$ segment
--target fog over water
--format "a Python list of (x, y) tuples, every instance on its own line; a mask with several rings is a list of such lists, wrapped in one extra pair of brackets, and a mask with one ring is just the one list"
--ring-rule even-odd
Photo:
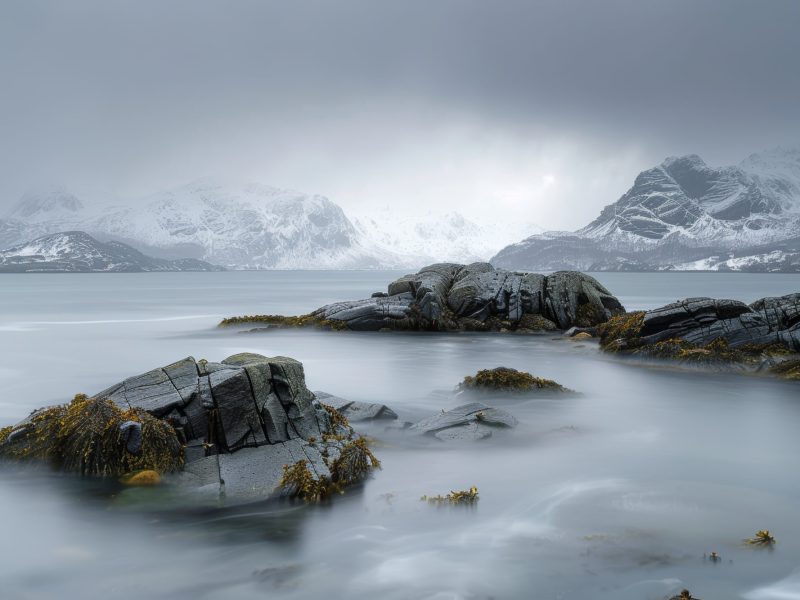
[[(15, 422), (43, 404), (68, 401), (76, 392), (94, 393), (121, 379), (188, 356), (218, 360), (241, 351), (293, 356), (304, 363), (309, 387), (356, 400), (386, 402), (405, 420), (414, 420), (463, 403), (448, 393), (466, 373), (503, 364), (553, 379), (581, 393), (577, 396), (528, 400), (486, 399), (516, 415), (521, 425), (472, 446), (420, 445), (377, 428), (358, 429), (383, 441), (375, 449), (384, 467), (362, 487), (317, 508), (270, 502), (238, 511), (203, 514), (152, 510), (161, 489), (130, 489), (6, 467), (0, 471), (0, 510), (3, 516), (0, 571), (4, 598), (194, 598), (426, 598), (661, 599), (688, 586), (700, 599), (800, 599), (800, 519), (800, 483), (796, 475), (800, 410), (796, 384), (776, 380), (639, 365), (599, 354), (595, 342), (572, 342), (558, 336), (386, 334), (286, 331), (252, 334), (214, 328), (220, 318), (236, 314), (303, 313), (330, 301), (368, 296), (399, 274), (384, 272), (227, 272), (221, 273), (54, 275), (5, 275), (0, 282), (0, 426)], [(711, 295), (745, 300), (797, 291), (797, 275), (603, 273), (596, 276), (631, 309), (650, 308), (687, 296)], [(419, 501), (420, 496), (473, 486), (480, 488), (480, 502), (470, 509), (439, 509)], [(740, 542), (762, 527), (772, 529), (779, 541), (773, 551), (753, 551)], [(702, 558), (713, 550), (723, 557), (715, 564)]]

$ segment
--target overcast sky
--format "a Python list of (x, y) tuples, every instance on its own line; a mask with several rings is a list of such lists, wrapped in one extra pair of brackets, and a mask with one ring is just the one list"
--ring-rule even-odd
[(0, 1), (0, 209), (10, 206), (28, 188), (59, 182), (80, 194), (134, 197), (202, 177), (255, 181), (325, 195), (353, 212), (391, 205), (405, 210), (456, 210), (469, 216), (532, 220), (555, 229), (581, 227), (628, 188), (637, 173), (671, 155), (697, 152), (713, 165), (733, 163), (760, 149), (800, 142), (800, 0), (526, 1), (241, 1), (176, 0)]

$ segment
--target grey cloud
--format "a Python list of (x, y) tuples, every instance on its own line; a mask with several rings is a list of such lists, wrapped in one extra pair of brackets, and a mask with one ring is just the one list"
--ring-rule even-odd
[[(463, 0), (383, 2), (368, 1), (214, 2), (30, 1), (0, 5), (0, 129), (0, 159), (6, 173), (0, 185), (0, 204), (10, 202), (25, 187), (46, 178), (80, 186), (93, 184), (125, 192), (156, 188), (209, 173), (244, 177), (369, 203), (366, 193), (392, 199), (391, 176), (405, 189), (426, 166), (418, 160), (431, 152), (430, 162), (445, 156), (454, 168), (437, 167), (429, 179), (470, 177), (458, 169), (474, 164), (478, 157), (464, 155), (464, 140), (500, 139), (506, 153), (491, 157), (498, 160), (535, 144), (534, 173), (549, 147), (574, 149), (562, 162), (591, 172), (593, 158), (603, 164), (616, 154), (626, 168), (643, 168), (669, 154), (697, 152), (716, 163), (737, 161), (753, 150), (782, 143), (800, 142), (799, 3), (794, 1), (746, 2), (737, 0), (492, 2)], [(612, 200), (622, 177), (595, 182), (590, 206)], [(580, 207), (579, 186), (573, 184), (571, 202)]]

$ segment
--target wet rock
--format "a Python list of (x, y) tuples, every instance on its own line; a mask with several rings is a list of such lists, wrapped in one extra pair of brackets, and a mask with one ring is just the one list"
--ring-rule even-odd
[[(39, 410), (0, 437), (0, 458), (52, 460), (56, 465), (63, 464), (63, 449), (58, 445), (60, 427), (75, 418), (78, 432), (84, 420), (92, 428), (85, 433), (94, 474), (120, 476), (126, 473), (116, 471), (128, 465), (162, 474), (175, 470), (179, 472), (168, 479), (192, 499), (217, 506), (239, 504), (282, 495), (281, 482), (285, 467), (301, 462), (307, 465), (310, 477), (320, 480), (331, 477), (331, 467), (342, 452), (354, 452), (353, 431), (333, 408), (323, 406), (306, 385), (302, 363), (287, 357), (267, 357), (248, 353), (231, 356), (220, 363), (196, 362), (192, 357), (126, 380), (89, 398), (80, 396), (71, 405)], [(389, 419), (397, 417), (385, 405), (349, 402), (327, 395), (331, 404), (340, 406), (356, 419)], [(164, 451), (172, 452), (167, 469), (158, 468), (160, 447), (153, 447), (153, 425), (173, 440)], [(111, 466), (103, 464), (105, 453), (116, 461)], [(108, 437), (107, 431), (116, 432), (116, 437)], [(126, 421), (118, 417), (133, 414)], [(80, 463), (75, 470), (86, 471)]]
[[(780, 297), (764, 298), (749, 305), (733, 300), (720, 300), (709, 298), (688, 298), (644, 313), (635, 330), (629, 333), (621, 349), (653, 345), (668, 340), (680, 339), (699, 348), (721, 339), (731, 348), (778, 345), (794, 351), (800, 351), (800, 294), (791, 294)], [(602, 334), (602, 344), (607, 347), (618, 333), (610, 322)]]
[(388, 294), (374, 294), (368, 299), (333, 303), (301, 317), (278, 317), (272, 316), (234, 317), (223, 321), (223, 325), (244, 323), (273, 322), (283, 324), (294, 322), (298, 326), (315, 326), (324, 328), (363, 331), (398, 330), (427, 331), (524, 331), (566, 329), (574, 326), (589, 327), (599, 324), (625, 311), (619, 301), (593, 277), (578, 272), (566, 271), (545, 275), (496, 269), (488, 263), (475, 263), (468, 265), (442, 263), (427, 266), (415, 274), (406, 275), (388, 285)]
[(496, 429), (515, 427), (518, 423), (517, 419), (507, 412), (500, 409), (489, 407), (481, 403), (474, 402), (459, 406), (449, 411), (438, 414), (411, 425), (408, 430), (414, 434), (430, 436), (443, 441), (471, 441), (483, 439), (491, 436)]
[(331, 406), (346, 417), (350, 423), (351, 422), (382, 420), (394, 420), (398, 418), (397, 414), (384, 404), (376, 403), (371, 403), (347, 400), (324, 392), (316, 391), (314, 394), (319, 402)]

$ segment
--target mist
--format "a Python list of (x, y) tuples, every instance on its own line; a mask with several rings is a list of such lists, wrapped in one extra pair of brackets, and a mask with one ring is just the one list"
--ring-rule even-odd
[(685, 1), (656, 3), (617, 0), (612, 2), (437, 2), (386, 3), (301, 1), (286, 5), (258, 2), (48, 2), (4, 3), (0, 10), (0, 76), (4, 82), (0, 105), (1, 213), (29, 188), (56, 182), (89, 199), (134, 198), (202, 177), (254, 181), (328, 196), (349, 211), (363, 212), (388, 205), (399, 211), (456, 210), (477, 219), (489, 214), (534, 221), (549, 229), (580, 227), (628, 188), (637, 172), (675, 154), (698, 153), (712, 165), (735, 164), (753, 151), (800, 142), (800, 71), (795, 67), (800, 45), (796, 30), (800, 9), (796, 2)]

